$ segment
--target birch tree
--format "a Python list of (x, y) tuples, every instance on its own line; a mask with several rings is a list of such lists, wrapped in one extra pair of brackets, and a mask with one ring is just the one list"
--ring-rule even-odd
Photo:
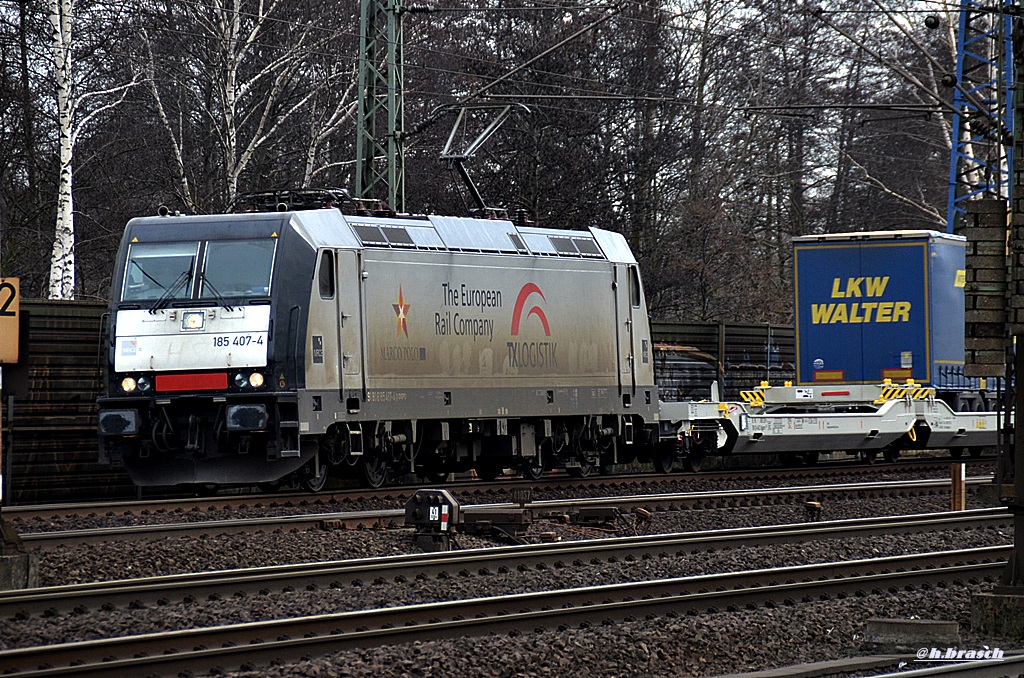
[[(324, 164), (318, 160), (326, 140), (352, 119), (354, 74), (349, 70), (324, 67), (323, 63), (337, 60), (327, 47), (338, 40), (343, 31), (323, 28), (331, 22), (319, 20), (324, 8), (308, 3), (298, 5), (280, 0), (213, 0), (208, 3), (182, 3), (165, 18), (175, 39), (157, 41), (146, 34), (152, 99), (170, 145), (179, 197), (192, 212), (223, 208), (236, 198), (242, 177), (266, 157), (270, 175), (291, 174), (292, 181), (308, 181), (323, 171)], [(217, 181), (206, 191), (197, 192), (196, 184), (216, 173)], [(296, 130), (304, 130), (298, 142)], [(293, 172), (281, 172), (286, 164)], [(211, 138), (215, 147), (205, 147)]]
[(75, 144), (96, 117), (118, 106), (123, 102), (128, 91), (138, 83), (138, 75), (127, 83), (78, 94), (72, 62), (74, 48), (75, 0), (49, 0), (48, 19), (51, 30), (51, 42), (57, 126), (58, 159), (55, 233), (51, 257), (48, 295), (50, 299), (73, 299), (75, 295), (75, 232), (73, 186), (73, 164)]

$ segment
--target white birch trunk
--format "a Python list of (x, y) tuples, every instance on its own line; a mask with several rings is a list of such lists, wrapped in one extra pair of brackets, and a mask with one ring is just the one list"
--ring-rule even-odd
[(234, 0), (229, 8), (222, 7), (221, 12), (222, 46), (225, 70), (223, 83), (224, 111), (225, 180), (227, 204), (231, 204), (237, 194), (238, 176), (242, 169), (238, 163), (238, 132), (236, 119), (238, 76), (238, 69), (244, 52), (240, 50), (238, 45), (241, 26), (238, 0)]
[(75, 292), (74, 214), (72, 188), (72, 168), (74, 137), (73, 127), (72, 72), (71, 50), (72, 46), (72, 26), (74, 6), (73, 0), (50, 0), (49, 19), (53, 34), (52, 46), (55, 64), (55, 82), (58, 118), (59, 155), (57, 205), (54, 242), (51, 259), (49, 294), (49, 299), (73, 299)]

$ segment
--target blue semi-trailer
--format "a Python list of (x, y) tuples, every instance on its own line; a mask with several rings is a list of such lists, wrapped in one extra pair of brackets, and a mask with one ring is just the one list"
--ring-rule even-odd
[(797, 385), (878, 384), (887, 379), (904, 385), (908, 379), (919, 385), (935, 387), (937, 394), (958, 409), (988, 409), (982, 382), (964, 377), (964, 305), (965, 239), (961, 236), (922, 230), (833, 234), (793, 238)]

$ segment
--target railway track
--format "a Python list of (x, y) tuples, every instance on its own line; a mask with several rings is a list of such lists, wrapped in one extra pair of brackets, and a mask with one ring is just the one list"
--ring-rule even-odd
[[(377, 501), (404, 502), (427, 484), (386, 487), (378, 490), (349, 488), (317, 493), (299, 492), (285, 492), (270, 494), (246, 490), (212, 497), (158, 497), (146, 499), (4, 506), (3, 514), (6, 520), (63, 519), (71, 516), (152, 514), (161, 512), (172, 513), (248, 507), (277, 507), (342, 505)], [(632, 488), (693, 480), (702, 483), (731, 482), (762, 482), (827, 480), (839, 476), (872, 476), (895, 470), (902, 473), (909, 467), (915, 472), (948, 472), (951, 461), (928, 459), (916, 459), (909, 462), (870, 465), (850, 464), (845, 462), (797, 469), (758, 469), (708, 473), (659, 475), (641, 474), (574, 479), (567, 476), (553, 476), (536, 481), (508, 478), (492, 482), (459, 480), (442, 484), (458, 495), (503, 495), (514, 489), (527, 489), (536, 493), (593, 488), (606, 492), (610, 489), (628, 491)], [(993, 463), (993, 459), (964, 460), (968, 467)]]
[(1024, 655), (1012, 655), (999, 660), (985, 661), (972, 661), (953, 665), (937, 666), (901, 671), (896, 673), (876, 674), (875, 678), (928, 678), (936, 676), (945, 677), (963, 676), (965, 678), (1016, 678), (1024, 673)]
[[(528, 503), (535, 515), (557, 515), (585, 507), (615, 508), (624, 514), (640, 508), (650, 510), (674, 510), (731, 507), (747, 507), (798, 503), (845, 495), (870, 498), (888, 496), (921, 496), (949, 492), (950, 480), (914, 480), (867, 483), (854, 483), (727, 491), (653, 494), (535, 501)], [(227, 520), (194, 521), (86, 529), (22, 533), (21, 540), (30, 548), (40, 550), (75, 544), (281, 530), (381, 528), (404, 526), (404, 509), (385, 510), (350, 512), (319, 512), (293, 515)], [(991, 483), (991, 477), (968, 478), (968, 489)], [(485, 505), (490, 509), (513, 508), (518, 504), (500, 503)], [(465, 504), (462, 510), (471, 511), (485, 506)]]
[(0, 652), (0, 663), (15, 675), (50, 676), (125, 676), (178, 674), (183, 671), (203, 671), (230, 666), (249, 670), (276, 660), (289, 661), (312, 655), (383, 645), (498, 633), (530, 633), (543, 628), (611, 624), (625, 620), (664, 615), (703, 614), (726, 610), (779, 606), (916, 587), (942, 585), (953, 581), (991, 579), (997, 577), (1010, 553), (1011, 546), (991, 547), (726, 573), (403, 606), (111, 638)]
[(700, 532), (605, 538), (599, 540), (463, 550), (445, 553), (417, 554), (196, 573), (69, 585), (22, 591), (0, 592), (0, 619), (19, 615), (102, 609), (126, 605), (162, 605), (217, 595), (223, 597), (314, 587), (345, 587), (368, 578), (398, 581), (470, 572), (567, 567), (574, 563), (594, 565), (614, 559), (640, 559), (678, 556), (697, 551), (873, 536), (984, 528), (1010, 524), (1011, 516), (1005, 509), (988, 508), (956, 513), (937, 513), (718, 530)]

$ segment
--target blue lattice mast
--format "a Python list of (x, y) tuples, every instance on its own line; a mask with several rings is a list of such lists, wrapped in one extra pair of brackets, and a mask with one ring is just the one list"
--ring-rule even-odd
[[(1011, 22), (1009, 13), (994, 13), (991, 6), (985, 7), (972, 0), (961, 0), (959, 19), (956, 73), (954, 96), (955, 112), (952, 121), (952, 138), (947, 209), (947, 233), (958, 231), (965, 212), (965, 201), (980, 197), (1009, 198), (1013, 161), (1012, 143), (1013, 125), (1011, 87), (1013, 80)], [(1006, 0), (1003, 8), (1009, 7), (1014, 0)]]

